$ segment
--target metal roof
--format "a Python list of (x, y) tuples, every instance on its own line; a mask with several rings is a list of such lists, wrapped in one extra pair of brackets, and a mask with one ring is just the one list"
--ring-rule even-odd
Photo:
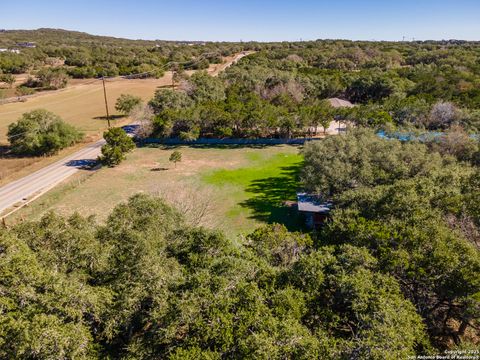
[(325, 214), (330, 212), (332, 205), (331, 201), (323, 201), (317, 196), (303, 192), (297, 193), (297, 198), (298, 210), (302, 212), (322, 213)]
[(349, 101), (337, 98), (330, 98), (328, 100), (331, 106), (335, 108), (348, 107), (350, 108), (353, 107), (355, 106)]

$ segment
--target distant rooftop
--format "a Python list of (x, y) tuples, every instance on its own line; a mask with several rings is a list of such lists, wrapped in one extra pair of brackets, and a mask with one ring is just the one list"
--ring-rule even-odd
[(36, 47), (36, 43), (34, 42), (20, 42), (15, 45), (22, 47), (34, 48)]
[(329, 98), (328, 101), (332, 107), (337, 108), (345, 107), (349, 107), (350, 108), (355, 106), (350, 102), (350, 101), (337, 98)]
[(331, 211), (332, 203), (328, 201), (323, 201), (317, 196), (303, 192), (297, 193), (297, 198), (298, 210), (301, 212), (306, 212), (327, 214)]

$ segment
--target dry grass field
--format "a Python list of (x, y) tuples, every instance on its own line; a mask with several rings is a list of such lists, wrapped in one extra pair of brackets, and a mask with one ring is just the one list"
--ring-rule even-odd
[[(0, 106), (0, 141), (6, 142), (6, 135), (9, 124), (17, 120), (24, 113), (41, 107), (60, 115), (65, 121), (74, 125), (88, 135), (94, 135), (106, 128), (104, 94), (101, 80), (90, 80), (83, 83), (73, 85), (61, 90), (50, 92), (40, 93), (24, 102), (9, 103)], [(132, 80), (120, 79), (110, 79), (106, 83), (108, 103), (111, 114), (116, 115), (114, 107), (116, 99), (123, 93), (127, 93), (139, 96), (146, 100), (150, 99), (157, 87), (168, 85), (171, 81), (171, 75), (167, 74), (159, 79), (136, 79)]]
[[(41, 107), (60, 115), (65, 121), (74, 125), (88, 135), (96, 135), (107, 127), (106, 115), (102, 81), (93, 79), (86, 80), (72, 80), (71, 85), (62, 90), (40, 93), (30, 98), (25, 102), (17, 102), (0, 105), (0, 144), (6, 142), (6, 135), (9, 124), (17, 120), (24, 113)], [(116, 116), (114, 107), (116, 99), (122, 94), (126, 93), (138, 96), (145, 100), (149, 100), (157, 88), (170, 85), (172, 81), (172, 73), (167, 71), (161, 79), (131, 79), (115, 78), (106, 80), (107, 97), (111, 114)], [(227, 67), (235, 60), (235, 56), (225, 58), (224, 64), (212, 64), (207, 71), (214, 76)], [(124, 118), (119, 120), (125, 122)]]
[(161, 196), (173, 205), (185, 212), (191, 223), (210, 227), (219, 228), (232, 235), (246, 234), (261, 223), (280, 222), (294, 228), (296, 219), (283, 204), (283, 201), (295, 199), (295, 192), (298, 186), (296, 177), (301, 161), (298, 147), (285, 145), (256, 148), (252, 147), (203, 148), (183, 147), (176, 148), (182, 152), (182, 161), (175, 166), (168, 161), (173, 148), (139, 148), (129, 155), (126, 161), (114, 168), (103, 168), (96, 172), (83, 171), (72, 177), (8, 218), (9, 223), (25, 219), (38, 219), (47, 211), (52, 210), (60, 214), (67, 215), (77, 212), (85, 216), (96, 215), (98, 221), (103, 221), (114, 206), (134, 194), (142, 192)]
[[(107, 123), (105, 119), (105, 106), (103, 96), (103, 89), (100, 81), (91, 81), (87, 84), (75, 84), (63, 90), (40, 94), (31, 98), (26, 102), (19, 102), (0, 105), (0, 144), (7, 144), (6, 134), (9, 124), (15, 121), (24, 113), (35, 109), (42, 108), (49, 110), (59, 115), (66, 121), (74, 125), (86, 134), (86, 143), (96, 140), (107, 127)], [(146, 100), (151, 98), (156, 88), (166, 84), (169, 80), (168, 75), (160, 79), (132, 80), (114, 80), (107, 83), (108, 97), (110, 112), (115, 115), (114, 105), (117, 97), (123, 93), (135, 94)], [(68, 149), (55, 156), (47, 158), (10, 158), (0, 157), (0, 184), (8, 182), (38, 169), (65, 156), (74, 149)], [(120, 118), (112, 122), (119, 124), (128, 122), (128, 119)], [(76, 151), (80, 147), (75, 147)]]

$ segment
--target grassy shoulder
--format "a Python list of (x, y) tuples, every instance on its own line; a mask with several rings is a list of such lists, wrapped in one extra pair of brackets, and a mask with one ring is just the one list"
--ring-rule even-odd
[(19, 179), (41, 169), (74, 153), (82, 149), (88, 144), (100, 139), (100, 135), (95, 137), (89, 136), (83, 141), (65, 149), (61, 150), (57, 153), (51, 156), (23, 157), (6, 156), (2, 157), (1, 153), (2, 149), (0, 146), (0, 186), (8, 184), (8, 183)]
[[(285, 201), (294, 199), (297, 186), (297, 175), (302, 159), (297, 146), (270, 146), (261, 148), (249, 147), (196, 148), (190, 147), (162, 148), (139, 148), (129, 155), (126, 161), (114, 168), (103, 168), (97, 172), (83, 171), (55, 188), (12, 216), (9, 221), (14, 222), (23, 219), (37, 219), (50, 210), (67, 215), (77, 211), (83, 215), (95, 214), (101, 222), (116, 204), (139, 192), (161, 195), (174, 205), (190, 212), (192, 219), (201, 225), (214, 228), (220, 228), (232, 235), (240, 235), (248, 233), (261, 223), (282, 222), (291, 228), (296, 228), (298, 224), (295, 214), (284, 205)], [(174, 165), (168, 161), (173, 150), (179, 150), (182, 154), (182, 161)]]

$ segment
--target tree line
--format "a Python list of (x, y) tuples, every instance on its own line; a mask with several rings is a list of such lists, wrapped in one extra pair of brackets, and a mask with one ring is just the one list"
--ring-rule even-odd
[[(57, 30), (42, 29), (35, 31), (8, 31), (1, 34), (0, 45), (11, 46), (20, 41), (36, 41), (37, 47), (33, 49), (26, 48), (19, 54), (5, 52), (0, 54), (0, 70), (5, 74), (23, 72), (32, 67), (36, 76), (18, 90), (22, 93), (29, 93), (31, 86), (46, 88), (63, 87), (68, 76), (79, 77), (111, 76), (147, 72), (154, 76), (160, 75), (167, 63), (174, 72), (173, 86), (176, 82), (181, 94), (171, 94), (168, 90), (158, 91), (151, 103), (157, 115), (155, 136), (169, 136), (193, 139), (199, 136), (230, 137), (282, 137), (310, 135), (317, 132), (335, 118), (344, 118), (356, 124), (376, 127), (389, 125), (430, 129), (446, 129), (453, 125), (460, 125), (468, 131), (477, 132), (480, 126), (479, 58), (478, 43), (457, 41), (429, 42), (379, 42), (319, 41), (280, 43), (211, 43), (186, 45), (173, 42), (136, 41), (92, 36), (87, 34)], [(200, 75), (189, 78), (183, 71), (187, 68), (205, 69), (209, 63), (221, 61), (221, 57), (245, 50), (256, 51), (225, 71), (217, 81)], [(323, 100), (338, 97), (349, 100), (358, 106), (351, 109), (330, 109)], [(53, 58), (64, 61), (64, 65), (45, 68), (46, 64), (54, 64)]]
[[(184, 74), (177, 77), (178, 86), (177, 93), (167, 89), (158, 90), (150, 103), (156, 115), (154, 122), (154, 135), (160, 137), (179, 137), (189, 140), (199, 137), (285, 137), (314, 135), (326, 127), (335, 119), (343, 119), (356, 126), (381, 127), (387, 128), (398, 127), (431, 130), (445, 130), (458, 125), (470, 132), (478, 132), (480, 125), (480, 99), (476, 83), (480, 80), (477, 63), (476, 44), (445, 44), (442, 51), (436, 50), (437, 46), (422, 44), (397, 44), (396, 61), (391, 60), (392, 54), (381, 45), (373, 43), (316, 42), (305, 47), (292, 45), (261, 51), (243, 58), (236, 64), (227, 69), (219, 78), (212, 78), (199, 72), (190, 77)], [(332, 66), (327, 60), (341, 55), (351, 57), (354, 51), (355, 67)], [(327, 100), (333, 96), (349, 100), (357, 106), (351, 108), (332, 108)], [(414, 57), (415, 52), (423, 53), (423, 47), (430, 48), (432, 53), (430, 58)], [(383, 64), (379, 62), (375, 65), (365, 60), (370, 57), (390, 59)], [(460, 70), (457, 56), (463, 56), (463, 66)], [(328, 49), (326, 53), (320, 53), (320, 49)], [(400, 49), (405, 55), (401, 56)]]
[[(189, 45), (172, 41), (154, 41), (132, 40), (101, 36), (95, 36), (80, 32), (52, 29), (40, 29), (36, 30), (11, 30), (0, 33), (0, 46), (7, 48), (19, 48), (21, 53), (4, 52), (0, 53), (0, 70), (4, 73), (18, 74), (33, 70), (39, 70), (46, 66), (62, 67), (70, 76), (76, 78), (88, 78), (106, 76), (128, 75), (147, 72), (151, 72), (153, 76), (161, 76), (166, 63), (173, 62), (182, 63), (188, 69), (208, 68), (209, 64), (222, 62), (222, 57), (244, 49), (238, 44), (229, 44), (213, 43)], [(35, 44), (35, 48), (24, 48), (17, 45), (22, 42), (31, 42)], [(208, 54), (197, 61), (200, 55)]]

